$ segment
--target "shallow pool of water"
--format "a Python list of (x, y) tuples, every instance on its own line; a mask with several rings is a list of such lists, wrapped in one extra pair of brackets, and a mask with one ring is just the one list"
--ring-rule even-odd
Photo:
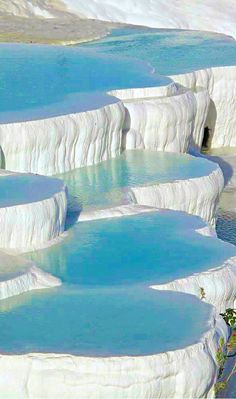
[(145, 61), (153, 66), (157, 72), (164, 75), (179, 74), (209, 67), (218, 66), (236, 65), (236, 41), (231, 37), (219, 34), (206, 32), (181, 30), (155, 29), (135, 27), (116, 29), (108, 36), (97, 42), (84, 44), (83, 48), (90, 48), (102, 54), (113, 55), (118, 55), (135, 58)]
[(201, 177), (209, 174), (215, 169), (216, 165), (202, 158), (197, 158), (184, 154), (180, 154), (142, 150), (127, 150), (118, 157), (109, 160), (96, 165), (81, 168), (59, 175), (58, 178), (63, 179), (68, 188), (70, 195), (70, 204), (72, 208), (77, 205), (84, 210), (94, 208), (101, 208), (118, 205), (131, 201), (127, 188), (138, 186), (162, 183), (185, 179)]
[(168, 211), (161, 211), (113, 219), (108, 219), (77, 223), (69, 232), (69, 236), (58, 245), (30, 254), (30, 259), (34, 260), (40, 267), (61, 278), (64, 283), (76, 284), (82, 287), (101, 287), (136, 285), (142, 285), (146, 286), (165, 282), (184, 277), (222, 265), (223, 262), (231, 256), (236, 256), (236, 248), (213, 238), (200, 235), (195, 230), (203, 227), (204, 223), (197, 217), (180, 212)]
[(223, 35), (198, 32), (174, 30), (156, 30), (145, 28), (128, 28), (115, 30), (107, 37), (97, 42), (72, 47), (13, 44), (0, 44), (0, 51), (1, 64), (0, 71), (0, 123), (38, 119), (95, 109), (117, 100), (104, 93), (113, 89), (160, 86), (170, 84), (170, 79), (164, 76), (212, 66), (236, 65), (236, 45), (233, 39)]
[(116, 88), (127, 88), (165, 85), (171, 81), (167, 78), (154, 74), (151, 67), (142, 61), (116, 56), (99, 54), (92, 50), (74, 47), (31, 45), (1, 44), (0, 49), (1, 66), (0, 71), (0, 123), (46, 118), (47, 117), (89, 110), (99, 108), (109, 103), (118, 101), (106, 95), (105, 92)]
[(63, 189), (63, 182), (58, 179), (53, 178), (49, 178), (44, 176), (32, 174), (15, 174), (17, 175), (0, 176), (0, 208), (35, 202), (44, 200), (50, 198)]
[(176, 293), (162, 292), (146, 289), (135, 288), (126, 290), (122, 289), (99, 289), (81, 290), (75, 287), (65, 286), (45, 293), (25, 294), (18, 298), (19, 305), (10, 311), (5, 308), (4, 301), (0, 304), (1, 346), (1, 353), (23, 353), (40, 352), (69, 353), (86, 356), (120, 356), (125, 355), (136, 356), (153, 354), (184, 347), (196, 342), (209, 327), (208, 322), (211, 312), (211, 308), (190, 295), (186, 301), (186, 295)]

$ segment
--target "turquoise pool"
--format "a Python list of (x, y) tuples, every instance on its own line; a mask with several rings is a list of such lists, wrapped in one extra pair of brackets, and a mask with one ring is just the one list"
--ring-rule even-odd
[(116, 56), (101, 55), (92, 50), (75, 47), (28, 45), (0, 44), (0, 51), (1, 64), (0, 73), (0, 123), (46, 118), (48, 117), (99, 108), (109, 103), (115, 102), (118, 100), (105, 94), (105, 92), (116, 88), (127, 88), (165, 85), (171, 81), (167, 78), (153, 73), (152, 68), (144, 62)]
[(77, 223), (69, 232), (69, 236), (58, 245), (30, 254), (29, 257), (45, 270), (61, 278), (64, 283), (76, 284), (81, 287), (101, 287), (137, 285), (146, 286), (170, 281), (219, 266), (231, 256), (236, 256), (236, 248), (217, 239), (200, 235), (194, 231), (203, 227), (204, 223), (197, 217), (191, 216), (181, 212), (167, 211), (146, 213), (135, 216), (128, 216), (120, 218), (99, 220)]
[(146, 150), (127, 150), (118, 157), (109, 160), (96, 165), (81, 168), (56, 176), (64, 181), (69, 190), (70, 196), (70, 206), (76, 209), (77, 204), (83, 210), (90, 209), (101, 208), (123, 204), (131, 201), (128, 188), (138, 186), (155, 184), (169, 182), (176, 180), (195, 178), (210, 174), (215, 168), (215, 164), (208, 161), (202, 158), (196, 158), (186, 154), (179, 154)]
[[(68, 353), (85, 356), (131, 356), (148, 355), (184, 347), (197, 341), (204, 332), (208, 330), (208, 321), (212, 308), (202, 303), (191, 295), (186, 302), (186, 295), (166, 292), (160, 293), (153, 290), (136, 288), (122, 289), (91, 289), (85, 290), (65, 285), (64, 287), (47, 292), (30, 294), (25, 294), (17, 299), (18, 306), (6, 311), (4, 301), (0, 304), (1, 346), (1, 353), (18, 354), (35, 352), (48, 353)], [(8, 300), (8, 309), (11, 303), (13, 298)]]
[(72, 47), (8, 44), (0, 44), (1, 65), (0, 72), (0, 123), (38, 119), (98, 108), (118, 100), (105, 94), (108, 90), (125, 88), (157, 86), (167, 85), (171, 80), (164, 75), (180, 73), (209, 66), (236, 65), (236, 41), (226, 36), (207, 33), (170, 30), (155, 30), (146, 28), (122, 28), (114, 31), (107, 37), (97, 42)]
[(58, 179), (54, 178), (49, 178), (44, 176), (32, 174), (12, 174), (14, 175), (2, 176), (0, 178), (0, 208), (7, 207), (29, 203), (40, 201), (50, 198), (62, 190), (64, 185), (62, 181)]
[(110, 35), (97, 42), (84, 44), (82, 48), (89, 48), (100, 54), (117, 55), (142, 60), (152, 65), (158, 73), (165, 75), (179, 74), (209, 67), (220, 66), (236, 65), (236, 41), (231, 37), (213, 33), (196, 31), (159, 29), (155, 29), (135, 27), (125, 29), (123, 28), (114, 30)]

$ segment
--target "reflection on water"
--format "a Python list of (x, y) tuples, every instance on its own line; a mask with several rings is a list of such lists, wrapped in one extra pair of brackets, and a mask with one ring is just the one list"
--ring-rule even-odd
[(214, 164), (208, 162), (202, 158), (198, 158), (192, 157), (186, 154), (178, 154), (145, 150), (127, 150), (118, 157), (109, 160), (96, 165), (81, 168), (56, 176), (64, 181), (69, 190), (70, 198), (70, 209), (76, 209), (76, 205), (85, 210), (88, 208), (102, 208), (110, 206), (115, 206), (130, 202), (129, 192), (128, 188), (131, 187), (162, 183), (191, 178), (200, 177), (211, 173), (214, 168)]

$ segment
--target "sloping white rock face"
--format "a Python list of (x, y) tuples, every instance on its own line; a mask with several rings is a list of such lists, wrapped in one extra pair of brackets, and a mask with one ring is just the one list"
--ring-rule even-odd
[[(28, 291), (42, 289), (46, 289), (62, 285), (61, 284), (61, 280), (57, 278), (48, 273), (45, 272), (35, 266), (31, 265), (28, 269), (21, 273), (11, 278), (4, 281), (0, 281), (0, 300), (2, 300), (14, 296), (16, 296)], [(0, 256), (0, 262), (2, 262), (1, 255)]]
[(187, 91), (174, 96), (159, 98), (151, 98), (142, 100), (124, 101), (126, 109), (126, 117), (124, 129), (125, 139), (125, 149), (147, 149), (174, 152), (186, 152), (188, 147), (194, 126), (195, 115), (197, 111), (195, 97), (192, 91)]
[(185, 180), (180, 180), (168, 183), (147, 186), (133, 187), (129, 189), (135, 203), (142, 205), (151, 206), (159, 208), (165, 208), (184, 211), (191, 214), (198, 215), (213, 226), (215, 225), (215, 219), (220, 195), (224, 186), (224, 180), (222, 172), (220, 168), (217, 165), (216, 168), (212, 173), (207, 176)]
[[(40, 247), (52, 240), (53, 240), (64, 232), (65, 220), (67, 209), (67, 191), (64, 183), (59, 181), (52, 194), (48, 195), (44, 193), (41, 200), (38, 199), (29, 203), (25, 197), (25, 202), (9, 206), (0, 206), (0, 222), (1, 226), (0, 235), (0, 248), (7, 249), (13, 249), (20, 252), (27, 251)], [(17, 174), (10, 173), (13, 175), (17, 178)], [(1, 173), (0, 175), (0, 188), (1, 186)], [(49, 183), (45, 180), (45, 185)], [(7, 173), (3, 172), (3, 176)]]
[(200, 149), (202, 144), (204, 129), (209, 111), (210, 101), (210, 97), (207, 89), (196, 88), (190, 87), (191, 91), (186, 89), (182, 86), (174, 82), (168, 85), (156, 88), (133, 89), (112, 91), (110, 94), (115, 96), (122, 100), (126, 109), (126, 115), (124, 127), (123, 147), (127, 149), (149, 149), (174, 152), (186, 152), (190, 143), (192, 147)]
[(198, 397), (213, 398), (218, 367), (215, 359), (220, 337), (227, 339), (228, 331), (222, 318), (216, 315), (213, 309), (209, 324), (209, 329), (196, 344), (180, 350), (149, 356), (101, 358), (88, 358), (63, 354), (59, 355), (53, 354), (30, 354), (18, 356), (0, 355), (0, 392), (6, 398), (19, 397), (23, 399), (36, 398), (56, 398), (67, 399), (71, 398), (90, 399), (97, 398), (108, 399), (115, 398), (134, 399), (142, 397), (142, 399), (154, 399), (166, 397), (171, 398), (192, 398)]
[(0, 124), (0, 143), (4, 159), (3, 163), (5, 168), (13, 171), (38, 173), (46, 175), (59, 174), (80, 167), (100, 162), (120, 154), (121, 148), (122, 131), (125, 113), (124, 107), (121, 101), (95, 110), (62, 116), (39, 120), (5, 124)]
[(108, 208), (99, 210), (89, 211), (85, 211), (80, 214), (78, 218), (78, 222), (84, 222), (92, 220), (97, 220), (109, 218), (114, 218), (133, 215), (149, 212), (156, 212), (157, 210), (156, 208), (152, 207), (145, 206), (141, 206), (134, 204), (135, 205), (132, 204), (128, 205), (123, 205), (111, 208)]
[(190, 142), (191, 147), (198, 149), (196, 150), (201, 150), (204, 134), (204, 129), (207, 124), (206, 121), (209, 113), (210, 103), (210, 97), (207, 89), (200, 89), (196, 88), (193, 92), (195, 98), (196, 104), (196, 112), (194, 122), (194, 130), (193, 128), (191, 143)]
[(236, 4), (234, 0), (229, 0), (225, 2), (221, 0), (200, 0), (196, 1), (192, 0), (172, 0), (171, 4), (165, 0), (106, 0), (91, 0), (87, 3), (82, 0), (63, 0), (70, 11), (84, 15), (85, 17), (103, 20), (141, 25), (159, 28), (167, 28), (190, 29), (220, 32), (226, 34), (236, 37), (236, 29), (235, 25), (236, 15)]
[(11, 255), (5, 252), (1, 251), (0, 254), (0, 301), (9, 297), (16, 296), (29, 291), (39, 289), (44, 289), (54, 287), (61, 285), (61, 280), (43, 271), (37, 267), (32, 263), (22, 257), (16, 256)]
[(16, 0), (12, 1), (6, 0), (0, 0), (0, 12), (5, 12), (19, 16), (38, 16), (46, 18), (53, 17), (59, 11), (68, 11), (79, 16), (107, 21), (118, 22), (162, 28), (192, 29), (218, 32), (230, 35), (236, 37), (236, 29), (235, 25), (236, 13), (236, 5), (234, 0), (228, 0), (226, 3), (221, 0), (198, 0), (197, 2), (193, 0), (182, 0), (181, 3), (177, 0), (172, 0), (171, 5), (164, 0), (119, 0), (90, 0), (85, 2), (84, 0)]
[(164, 97), (173, 95), (178, 94), (179, 89), (179, 85), (178, 85), (174, 82), (172, 82), (164, 86), (152, 87), (140, 88), (120, 89), (109, 91), (108, 94), (112, 96), (116, 97), (123, 101), (129, 100), (133, 100), (138, 98), (141, 99), (157, 97)]
[[(211, 148), (216, 148), (228, 146), (235, 147), (236, 145), (235, 127), (236, 123), (236, 115), (235, 111), (236, 107), (236, 66), (230, 67), (222, 67), (210, 68), (180, 75), (175, 75), (171, 76), (172, 79), (185, 87), (195, 91), (199, 87), (207, 88), (210, 98), (210, 104), (207, 119), (205, 125), (212, 129), (211, 134), (212, 138), (211, 143)], [(200, 141), (196, 134), (197, 145), (200, 145)]]
[(234, 257), (226, 261), (222, 266), (215, 269), (211, 269), (207, 272), (197, 273), (189, 277), (176, 280), (166, 284), (152, 286), (152, 288), (160, 290), (170, 290), (188, 293), (195, 295), (207, 302), (215, 306), (218, 312), (224, 312), (228, 308), (235, 308), (236, 294), (236, 258)]

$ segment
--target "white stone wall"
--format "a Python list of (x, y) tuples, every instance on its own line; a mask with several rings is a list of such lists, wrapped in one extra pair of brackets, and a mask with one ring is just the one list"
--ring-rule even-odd
[(94, 164), (116, 156), (121, 152), (121, 138), (125, 112), (123, 104), (120, 102), (106, 106), (96, 110), (61, 116), (46, 119), (16, 123), (0, 124), (0, 144), (2, 151), (2, 167), (13, 171), (22, 172), (29, 172), (47, 175), (58, 174), (84, 166)]
[(235, 147), (236, 143), (235, 127), (236, 123), (236, 115), (235, 111), (236, 107), (236, 66), (230, 66), (228, 67), (222, 67), (210, 68), (193, 72), (188, 74), (176, 75), (170, 76), (174, 81), (190, 89), (195, 90), (199, 87), (207, 89), (210, 97), (210, 103), (208, 115), (205, 125), (212, 129), (211, 134), (212, 136), (211, 147), (216, 148), (228, 146)]

